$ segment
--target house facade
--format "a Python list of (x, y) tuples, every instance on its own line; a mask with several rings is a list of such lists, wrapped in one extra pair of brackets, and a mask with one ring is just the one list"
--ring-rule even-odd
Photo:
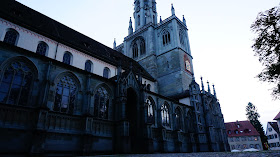
[(223, 151), (229, 150), (223, 116), (214, 86), (211, 93), (209, 83), (206, 91), (201, 78), (201, 88), (194, 78), (192, 59), (185, 20), (181, 21), (176, 17), (174, 7), (171, 8), (172, 16), (157, 23), (156, 0), (135, 0), (135, 8), (134, 17), (136, 22), (134, 32), (131, 21), (129, 27), (129, 35), (125, 38), (124, 43), (112, 49), (56, 21), (13, 0), (0, 1), (0, 153), (15, 154), (57, 154), (72, 155), (105, 153), (182, 152)]
[(267, 125), (266, 134), (268, 143), (270, 150), (280, 150), (280, 144), (279, 129), (277, 123), (278, 122), (268, 122)]
[(261, 142), (260, 135), (257, 131), (249, 121), (235, 121), (237, 122), (233, 122), (225, 123), (226, 128), (228, 137), (228, 140), (230, 147), (231, 150), (242, 150), (252, 148), (263, 150), (262, 144)]

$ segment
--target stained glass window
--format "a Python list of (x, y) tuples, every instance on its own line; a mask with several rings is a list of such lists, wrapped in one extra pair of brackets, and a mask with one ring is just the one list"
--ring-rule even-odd
[(103, 77), (108, 78), (110, 78), (110, 69), (106, 67), (105, 66), (103, 73)]
[(73, 113), (74, 109), (75, 99), (76, 101), (77, 86), (74, 80), (69, 76), (65, 76), (57, 83), (56, 87), (56, 91), (54, 107), (54, 111), (56, 111), (66, 113)]
[(88, 60), (88, 61), (85, 62), (85, 70), (89, 72), (93, 71), (92, 70), (92, 62)]
[(170, 127), (170, 122), (169, 109), (167, 104), (163, 104), (161, 108), (162, 123), (163, 127), (164, 126)]
[(2, 79), (0, 83), (0, 102), (9, 104), (18, 105), (22, 105), (26, 106), (28, 102), (28, 98), (30, 93), (31, 87), (32, 82), (34, 78), (34, 76), (29, 66), (24, 63), (25, 62), (19, 61), (14, 61), (6, 68), (2, 77)]
[(155, 120), (153, 119), (155, 119), (154, 114), (154, 101), (150, 98), (149, 97), (146, 101), (147, 106), (148, 110), (148, 123), (154, 123)]
[(40, 42), (37, 47), (36, 53), (37, 53), (44, 56), (46, 55), (47, 49), (48, 47), (46, 43), (42, 42)]
[(66, 52), (63, 57), (63, 63), (70, 65), (71, 61), (71, 54), (68, 52)]
[(17, 40), (19, 35), (17, 31), (12, 29), (10, 29), (10, 30), (6, 32), (4, 39), (4, 42), (12, 45), (16, 45)]
[(94, 116), (98, 118), (104, 119), (108, 119), (108, 115), (109, 101), (109, 95), (107, 91), (104, 87), (100, 87), (97, 91), (94, 96)]
[(183, 122), (182, 124), (182, 114), (180, 109), (178, 108), (176, 108), (175, 113), (176, 123), (176, 127), (178, 130), (182, 130), (183, 127), (182, 126)]

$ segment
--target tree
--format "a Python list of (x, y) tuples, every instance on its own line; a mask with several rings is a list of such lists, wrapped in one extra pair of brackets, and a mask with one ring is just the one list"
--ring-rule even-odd
[(260, 116), (258, 112), (257, 113), (257, 109), (250, 101), (246, 107), (246, 114), (247, 118), (257, 131), (260, 135), (261, 141), (264, 149), (266, 148), (264, 144), (267, 142), (267, 137), (265, 135), (264, 130), (262, 126), (262, 125), (259, 120)]
[(258, 78), (262, 81), (275, 83), (277, 85), (273, 88), (272, 95), (275, 99), (280, 99), (280, 6), (276, 6), (276, 7), (270, 9), (264, 12), (260, 12), (257, 17), (253, 24), (251, 26), (252, 31), (256, 33), (258, 37), (254, 39), (254, 43), (252, 46), (253, 50), (255, 51), (255, 55), (259, 57), (259, 60), (265, 67), (262, 72), (258, 74)]

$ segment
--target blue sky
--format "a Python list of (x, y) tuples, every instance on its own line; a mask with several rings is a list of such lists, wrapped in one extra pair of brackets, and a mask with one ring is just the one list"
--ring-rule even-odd
[[(272, 120), (280, 110), (280, 100), (273, 101), (270, 94), (273, 84), (264, 83), (259, 81), (256, 76), (263, 68), (251, 48), (255, 34), (250, 30), (250, 26), (257, 16), (258, 12), (267, 10), (279, 4), (278, 0), (236, 0), (232, 1), (226, 0), (202, 0), (198, 1), (190, 0), (157, 0), (157, 7), (158, 15), (165, 19), (171, 15), (171, 3), (173, 3), (177, 17), (182, 19), (182, 15), (185, 15), (189, 32), (189, 36), (193, 58), (194, 70), (196, 81), (200, 84), (200, 76), (203, 76), (205, 84), (208, 79), (211, 84), (215, 84), (218, 98), (221, 104), (223, 114), (226, 122), (246, 120), (245, 111), (245, 107), (250, 101), (256, 106), (261, 116), (260, 121), (266, 126), (267, 122)], [(81, 1), (73, 0), (17, 0), (20, 2), (72, 28), (112, 48), (114, 38), (116, 38), (118, 44), (120, 44), (128, 33), (128, 27), (129, 17), (133, 17), (133, 1), (123, 0), (85, 0)]]

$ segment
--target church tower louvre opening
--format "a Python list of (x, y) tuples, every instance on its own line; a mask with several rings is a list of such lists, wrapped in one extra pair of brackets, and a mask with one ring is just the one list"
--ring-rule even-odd
[[(128, 35), (124, 38), (124, 42), (117, 46), (114, 41), (114, 49), (109, 48), (82, 34), (14, 0), (0, 1), (0, 140), (0, 154), (10, 154), (15, 156), (22, 154), (45, 156), (65, 156), (70, 155), (74, 156), (103, 154), (142, 153), (152, 153), (159, 152), (166, 153), (177, 152), (184, 153), (188, 152), (227, 151), (228, 147), (223, 117), (214, 86), (212, 91), (208, 82), (208, 90), (204, 90), (203, 81), (201, 77), (201, 88), (195, 80), (187, 28), (185, 17), (180, 20), (175, 14), (175, 5), (171, 7), (171, 16), (163, 20), (157, 20), (158, 16), (155, 0), (134, 0), (134, 14), (129, 20)], [(134, 25), (131, 18), (135, 19)]]

